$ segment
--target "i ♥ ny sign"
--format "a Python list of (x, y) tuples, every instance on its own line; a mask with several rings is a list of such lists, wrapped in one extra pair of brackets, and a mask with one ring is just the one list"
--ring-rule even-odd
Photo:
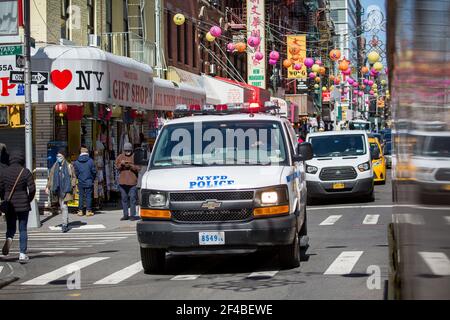
[[(96, 91), (102, 91), (102, 87), (101, 84), (104, 72), (94, 71), (83, 71), (79, 70), (75, 71), (78, 80), (76, 90), (91, 90), (91, 85), (96, 86)], [(50, 76), (51, 81), (55, 87), (61, 90), (65, 90), (69, 85), (72, 81), (73, 77), (72, 71), (68, 69), (62, 70), (55, 70), (51, 71)]]

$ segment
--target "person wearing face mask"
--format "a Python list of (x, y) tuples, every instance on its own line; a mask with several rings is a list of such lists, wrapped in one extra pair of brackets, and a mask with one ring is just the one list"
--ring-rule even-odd
[[(119, 172), (119, 184), (121, 195), (123, 212), (123, 216), (120, 220), (135, 220), (139, 219), (136, 215), (137, 190), (138, 176), (140, 170), (140, 166), (134, 164), (133, 146), (129, 143), (125, 143), (124, 148), (124, 152), (117, 157), (115, 165)], [(128, 208), (130, 208), (130, 216), (129, 212)]]
[(62, 232), (64, 233), (69, 230), (68, 225), (69, 222), (67, 202), (73, 200), (74, 191), (76, 183), (76, 176), (72, 164), (68, 163), (65, 158), (65, 151), (62, 149), (58, 151), (56, 162), (51, 169), (50, 172), (46, 189), (46, 193), (48, 194), (52, 193), (58, 200), (63, 220), (62, 225)]

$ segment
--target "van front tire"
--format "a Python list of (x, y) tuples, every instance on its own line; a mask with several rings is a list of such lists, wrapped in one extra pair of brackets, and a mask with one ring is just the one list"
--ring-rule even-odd
[(165, 263), (165, 249), (143, 248), (141, 247), (140, 249), (142, 265), (144, 270), (144, 274), (160, 273), (164, 271)]
[(300, 254), (299, 237), (297, 232), (296, 234), (293, 243), (288, 245), (281, 246), (279, 250), (279, 261), (282, 268), (289, 269), (299, 267), (300, 263)]

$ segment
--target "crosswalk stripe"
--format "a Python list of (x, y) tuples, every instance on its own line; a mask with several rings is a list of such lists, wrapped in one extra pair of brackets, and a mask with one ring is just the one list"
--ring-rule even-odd
[(108, 232), (104, 231), (106, 232), (71, 232), (67, 233), (55, 232), (28, 232), (28, 235), (32, 235), (51, 236), (58, 236), (65, 237), (63, 236), (82, 235), (96, 236), (111, 235), (116, 235), (120, 236), (125, 235), (136, 235), (136, 232)]
[(254, 272), (250, 274), (250, 275), (245, 278), (247, 278), (251, 279), (252, 278), (271, 278), (275, 276), (279, 271), (277, 270), (275, 271), (266, 271)]
[(49, 283), (72, 273), (75, 268), (81, 269), (98, 262), (110, 258), (108, 257), (92, 257), (77, 261), (62, 267), (50, 272), (38, 277), (22, 283), (22, 285), (45, 285)]
[(107, 237), (101, 238), (83, 237), (63, 238), (54, 238), (34, 237), (30, 237), (27, 239), (35, 241), (50, 241), (59, 240), (57, 241), (64, 240), (62, 241), (69, 240), (101, 240), (99, 239), (106, 240), (120, 240), (128, 238), (126, 237)]
[(0, 266), (0, 275), (4, 267), (2, 266)]
[(342, 216), (343, 215), (331, 215), (318, 225), (332, 225), (336, 223)]
[(178, 275), (174, 277), (169, 280), (176, 280), (174, 281), (181, 280), (193, 280), (197, 279), (200, 275)]
[(77, 247), (41, 247), (32, 247), (34, 248), (29, 248), (29, 250), (78, 250), (81, 248)]
[(344, 251), (339, 255), (327, 269), (324, 274), (329, 275), (339, 275), (350, 274), (353, 268), (363, 253), (363, 251)]
[[(71, 229), (82, 230), (102, 229), (106, 229), (106, 227), (104, 225), (100, 224), (96, 225), (84, 225), (75, 227), (71, 227)], [(49, 229), (52, 230), (61, 230), (61, 227), (53, 226), (49, 226)]]
[(364, 224), (377, 224), (379, 219), (380, 215), (377, 214), (373, 215), (370, 214), (366, 215), (364, 220), (363, 223)]
[(129, 266), (110, 275), (94, 283), (95, 285), (106, 284), (117, 284), (125, 280), (142, 271), (143, 269), (141, 260)]
[(438, 252), (418, 252), (419, 254), (423, 259), (427, 265), (435, 275), (446, 276), (450, 275), (450, 261), (446, 255), (444, 254), (446, 253)]

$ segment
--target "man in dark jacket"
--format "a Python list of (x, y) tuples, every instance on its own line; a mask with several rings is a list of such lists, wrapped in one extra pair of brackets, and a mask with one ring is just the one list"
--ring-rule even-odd
[(84, 203), (84, 199), (86, 202), (87, 216), (93, 216), (92, 203), (93, 185), (97, 173), (94, 162), (89, 156), (88, 149), (83, 146), (80, 151), (80, 157), (75, 161), (74, 165), (76, 176), (78, 180), (79, 202), (79, 208), (78, 215), (83, 217)]
[(0, 143), (0, 171), (3, 169), (7, 168), (9, 164), (9, 157), (7, 152), (6, 145), (2, 143)]
[(29, 213), (31, 209), (30, 203), (34, 198), (36, 190), (35, 183), (32, 174), (28, 169), (24, 168), (25, 158), (24, 153), (20, 151), (12, 151), (10, 157), (10, 165), (7, 170), (0, 170), (0, 197), (3, 199), (8, 199), (12, 191), (14, 185), (17, 179), (16, 187), (11, 197), (11, 201), (14, 211), (10, 213), (6, 216), (7, 224), (6, 240), (2, 250), (3, 255), (8, 255), (16, 230), (17, 219), (19, 221), (20, 243), (19, 263), (26, 263), (29, 259), (26, 254), (27, 248), (27, 225)]

